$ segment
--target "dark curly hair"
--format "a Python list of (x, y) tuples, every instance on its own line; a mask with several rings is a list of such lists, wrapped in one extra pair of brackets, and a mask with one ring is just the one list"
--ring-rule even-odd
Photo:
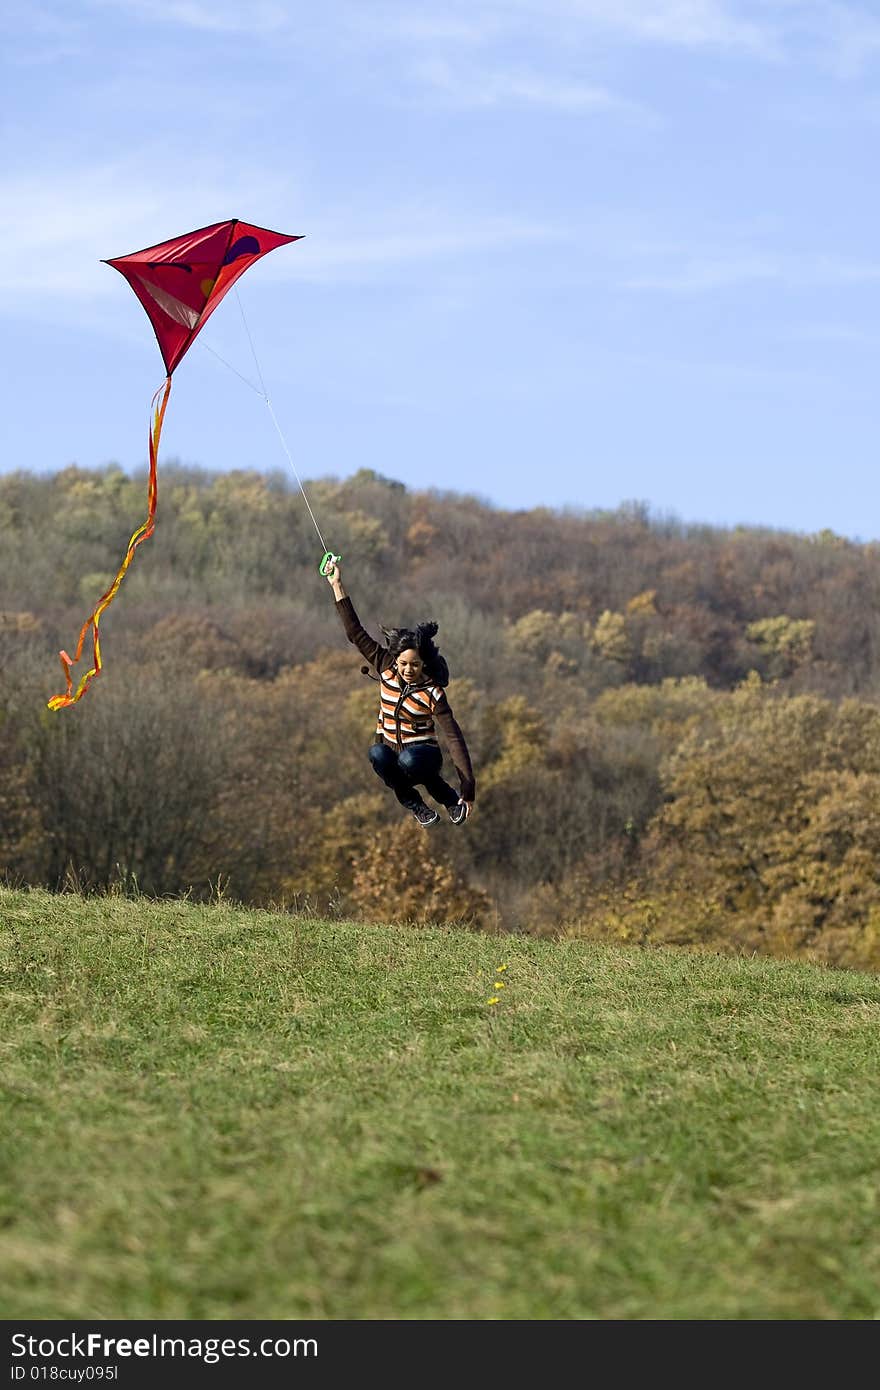
[(436, 621), (417, 624), (416, 629), (396, 628), (381, 628), (387, 646), (392, 659), (396, 659), (403, 651), (410, 649), (417, 650), (425, 665), (425, 673), (429, 680), (443, 688), (448, 685), (450, 677), (447, 663), (432, 640), (439, 629)]

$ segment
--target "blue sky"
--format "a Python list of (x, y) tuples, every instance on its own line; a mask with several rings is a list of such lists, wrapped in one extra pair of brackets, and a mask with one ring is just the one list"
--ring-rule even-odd
[[(367, 466), (408, 485), (474, 493), (504, 507), (613, 507), (633, 498), (688, 521), (880, 537), (880, 265), (878, 187), (880, 6), (823, 0), (359, 0), (31, 0), (0, 18), (3, 142), (0, 289), (5, 470), (53, 471), (68, 464), (144, 466), (149, 399), (164, 375), (151, 327), (124, 280), (99, 261), (231, 216), (306, 238), (251, 268), (239, 289), (273, 406), (302, 476), (344, 475)], [(164, 456), (210, 468), (288, 469), (261, 399), (197, 343), (177, 371), (163, 440)], [(256, 374), (233, 294), (205, 328), (204, 342), (248, 377)]]

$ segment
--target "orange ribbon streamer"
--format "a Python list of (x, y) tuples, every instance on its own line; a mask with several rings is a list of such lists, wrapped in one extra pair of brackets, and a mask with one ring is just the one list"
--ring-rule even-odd
[[(153, 534), (157, 499), (157, 466), (159, 442), (171, 385), (170, 374), (154, 396), (151, 405), (152, 418), (149, 442), (149, 456), (150, 460), (147, 520), (132, 534), (125, 557), (112, 584), (99, 600), (94, 610), (86, 620), (80, 632), (75, 653), (72, 659), (64, 649), (59, 654), (66, 681), (66, 693), (55, 696), (48, 701), (48, 709), (56, 710), (75, 704), (84, 694), (93, 678), (100, 674), (102, 667), (99, 631), (100, 618), (115, 596), (127, 571), (137, 547)], [(93, 667), (82, 676), (74, 694), (71, 669), (80, 659), (86, 635), (90, 627), (93, 631)], [(161, 393), (162, 399), (157, 405)]]

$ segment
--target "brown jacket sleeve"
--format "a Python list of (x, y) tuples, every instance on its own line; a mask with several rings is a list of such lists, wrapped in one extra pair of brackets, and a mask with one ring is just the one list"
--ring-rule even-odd
[(347, 596), (336, 602), (336, 609), (340, 617), (348, 640), (355, 646), (378, 673), (387, 668), (390, 663), (390, 655), (388, 649), (382, 646), (372, 638), (361, 625), (350, 598)]
[(451, 758), (458, 772), (462, 799), (469, 802), (475, 800), (475, 781), (469, 754), (463, 734), (454, 717), (445, 693), (434, 707), (434, 718), (445, 738)]

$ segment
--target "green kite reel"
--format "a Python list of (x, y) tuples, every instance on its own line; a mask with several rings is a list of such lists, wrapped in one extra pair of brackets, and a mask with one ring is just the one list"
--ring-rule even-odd
[(335, 554), (329, 550), (324, 553), (319, 566), (319, 572), (323, 577), (327, 577), (327, 573), (329, 565), (336, 565), (341, 558), (341, 555)]

